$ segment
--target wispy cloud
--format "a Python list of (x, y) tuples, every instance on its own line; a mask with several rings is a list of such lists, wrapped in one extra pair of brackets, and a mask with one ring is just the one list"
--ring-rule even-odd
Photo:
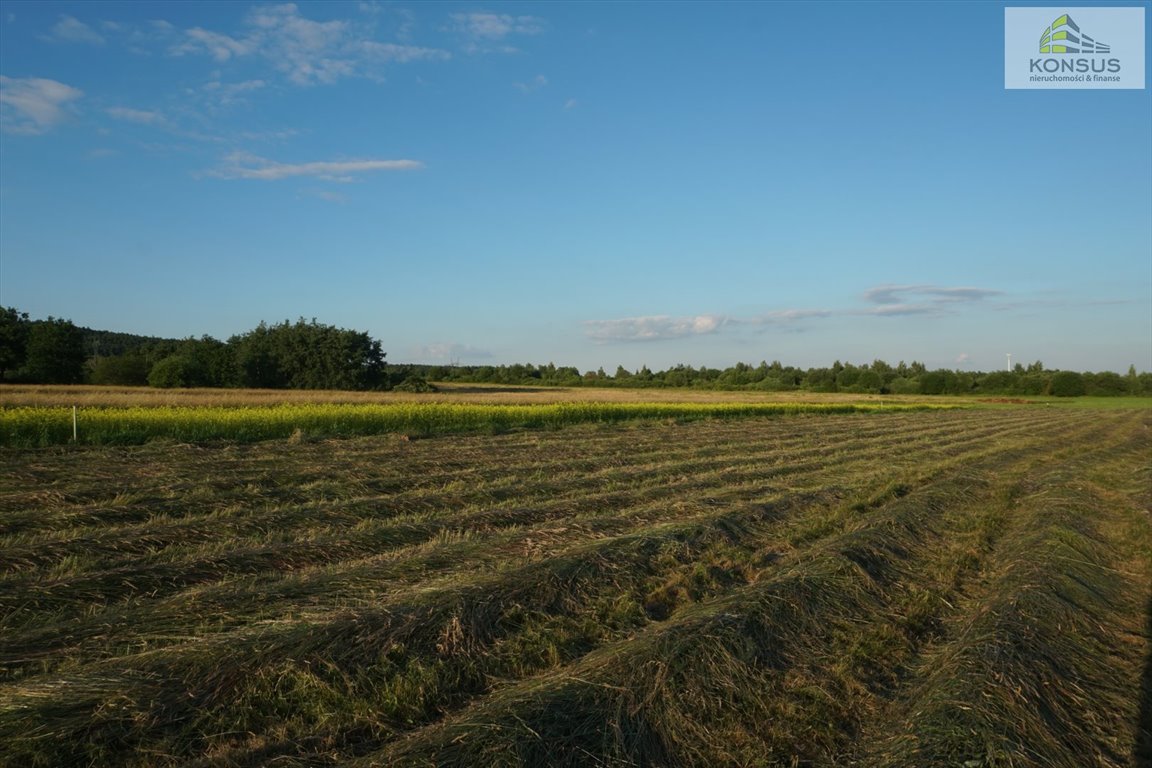
[(197, 27), (186, 30), (183, 39), (169, 48), (170, 55), (204, 54), (221, 63), (244, 57), (260, 57), (294, 84), (304, 86), (333, 83), (343, 78), (356, 76), (379, 77), (378, 68), (385, 64), (449, 59), (451, 54), (444, 50), (373, 40), (370, 25), (362, 25), (346, 20), (317, 21), (304, 17), (294, 3), (256, 8), (247, 15), (243, 34), (232, 35)]
[(867, 302), (878, 306), (857, 310), (855, 314), (886, 317), (938, 315), (947, 314), (955, 309), (956, 305), (979, 302), (1002, 295), (1001, 291), (971, 287), (948, 287), (926, 284), (886, 284), (866, 290), (863, 297)]
[(607, 320), (594, 320), (585, 323), (587, 336), (596, 341), (652, 341), (682, 338), (715, 333), (730, 321), (723, 315), (707, 315), (676, 317), (665, 315), (635, 317)]
[(969, 287), (944, 287), (932, 285), (896, 285), (888, 284), (872, 288), (864, 293), (864, 297), (868, 302), (884, 305), (900, 304), (910, 297), (914, 300), (926, 298), (936, 303), (948, 303), (974, 301), (1001, 295), (1001, 291)]
[(118, 120), (146, 125), (163, 125), (167, 123), (166, 118), (160, 113), (153, 111), (142, 110), (124, 107), (110, 107), (105, 110), (108, 115)]
[[(169, 22), (156, 19), (136, 22), (101, 20), (98, 31), (84, 24), (88, 32), (72, 26), (71, 32), (59, 33), (60, 23), (55, 27), (52, 36), (43, 38), (54, 41), (69, 40), (75, 42), (87, 42), (95, 44), (110, 43), (118, 48), (141, 56), (150, 56), (157, 48), (172, 45), (177, 28)], [(101, 38), (98, 43), (91, 35)]]
[(219, 107), (225, 107), (237, 104), (245, 103), (247, 95), (266, 87), (268, 83), (262, 79), (253, 79), (231, 83), (222, 82), (217, 78), (200, 87), (202, 92)]
[(535, 77), (526, 83), (519, 82), (513, 83), (514, 87), (523, 92), (528, 93), (539, 90), (548, 85), (548, 80), (544, 75), (540, 74)]
[(68, 117), (68, 105), (84, 96), (81, 90), (54, 80), (42, 78), (11, 78), (0, 74), (0, 131), (16, 134), (33, 135), (45, 133)]
[(105, 44), (105, 38), (90, 26), (69, 15), (61, 15), (58, 21), (52, 28), (48, 39), (53, 41), (83, 43), (101, 45)]
[(234, 152), (225, 157), (221, 167), (208, 171), (206, 175), (227, 179), (277, 180), (296, 177), (310, 177), (329, 181), (344, 182), (352, 181), (356, 175), (371, 172), (413, 170), (423, 168), (423, 164), (413, 160), (369, 159), (296, 163), (281, 163), (244, 152)]
[(546, 27), (544, 20), (538, 17), (527, 15), (496, 14), (488, 12), (452, 13), (451, 18), (457, 30), (472, 38), (496, 41), (504, 39), (512, 35), (536, 35), (542, 33)]
[(526, 36), (539, 35), (545, 31), (546, 23), (542, 18), (526, 15), (499, 14), (487, 12), (451, 13), (451, 29), (464, 38), (464, 51), (469, 54), (494, 52), (503, 53), (515, 53), (519, 50), (509, 42), (516, 36)]
[(384, 63), (406, 63), (424, 60), (428, 61), (445, 60), (452, 56), (448, 52), (440, 49), (390, 43), (384, 43), (368, 40), (352, 46), (350, 50), (364, 54), (369, 60)]
[(808, 319), (819, 318), (827, 318), (835, 315), (835, 311), (816, 309), (785, 309), (769, 311), (756, 316), (744, 324), (761, 325), (788, 324)]
[[(946, 287), (931, 285), (884, 285), (869, 289), (861, 295), (865, 302), (874, 306), (831, 308), (792, 308), (773, 310), (746, 317), (710, 314), (678, 317), (664, 315), (588, 321), (584, 324), (587, 338), (600, 342), (658, 341), (710, 334), (738, 328), (799, 327), (805, 321), (844, 317), (894, 317), (920, 315), (935, 316), (957, 312), (966, 304), (974, 304), (1002, 295), (1002, 291), (968, 287)], [(992, 304), (988, 309), (995, 309), (1000, 305)]]
[(218, 62), (225, 62), (235, 57), (244, 56), (252, 53), (255, 49), (251, 41), (238, 40), (225, 34), (215, 32), (197, 27), (185, 31), (186, 40), (170, 48), (171, 55), (180, 56), (189, 53), (206, 53)]
[(342, 205), (346, 203), (348, 199), (345, 195), (331, 190), (321, 189), (305, 189), (300, 191), (300, 195)]

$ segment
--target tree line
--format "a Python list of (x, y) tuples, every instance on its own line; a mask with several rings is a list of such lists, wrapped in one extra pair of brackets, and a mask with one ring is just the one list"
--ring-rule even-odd
[(756, 366), (741, 362), (724, 369), (679, 364), (663, 371), (651, 371), (646, 365), (633, 372), (620, 366), (610, 375), (603, 368), (583, 373), (572, 367), (527, 364), (470, 366), (407, 366), (410, 374), (429, 381), (515, 385), (679, 388), (683, 387), (714, 390), (800, 391), (827, 393), (888, 394), (1027, 396), (1152, 396), (1152, 373), (1138, 373), (1132, 365), (1125, 376), (1111, 371), (1091, 372), (1048, 370), (1038, 361), (1026, 366), (1017, 363), (1011, 370), (977, 372), (942, 369), (929, 370), (920, 362), (889, 364), (879, 359), (863, 365), (839, 362), (827, 367), (801, 368), (763, 361)]
[(220, 387), (359, 390), (384, 389), (391, 387), (380, 342), (366, 333), (303, 320), (273, 324), (260, 323), (256, 328), (223, 341), (207, 336), (177, 340), (84, 329), (65, 319), (30, 320), (27, 314), (12, 308), (0, 308), (0, 381), (65, 384), (86, 383), (106, 385), (171, 387)]
[(571, 366), (525, 364), (465, 366), (386, 365), (380, 342), (366, 333), (304, 320), (265, 324), (223, 341), (207, 336), (177, 340), (80, 328), (64, 319), (33, 320), (15, 308), (0, 308), (0, 381), (42, 383), (169, 387), (222, 387), (363, 390), (403, 389), (422, 392), (434, 388), (426, 382), (452, 382), (528, 386), (689, 388), (723, 390), (838, 392), (865, 394), (890, 394), (1022, 396), (1152, 396), (1152, 373), (1138, 373), (1132, 365), (1125, 376), (1112, 371), (1090, 372), (1047, 370), (1040, 361), (1006, 370), (979, 372), (927, 368), (918, 362), (891, 364), (878, 360), (864, 364), (841, 363), (805, 369), (762, 361), (756, 366), (741, 362), (724, 369), (680, 364), (658, 372), (643, 366), (634, 372), (619, 365), (611, 375), (603, 369), (583, 372)]

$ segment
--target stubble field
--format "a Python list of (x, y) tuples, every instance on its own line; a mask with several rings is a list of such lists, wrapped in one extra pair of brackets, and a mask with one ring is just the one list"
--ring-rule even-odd
[(1146, 409), (1018, 408), (815, 414), (687, 421), (667, 419), (407, 440), (395, 435), (329, 440), (270, 440), (251, 444), (155, 442), (137, 447), (2, 448), (0, 484), (0, 761), (18, 765), (398, 765), (1127, 766), (1148, 759), (1150, 591), (1152, 580), (1152, 412)]

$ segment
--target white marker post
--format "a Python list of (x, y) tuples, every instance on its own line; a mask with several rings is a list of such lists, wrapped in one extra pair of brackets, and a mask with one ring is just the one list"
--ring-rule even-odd
[(73, 437), (73, 443), (78, 442), (77, 423), (77, 406), (74, 405), (72, 408), (72, 415)]

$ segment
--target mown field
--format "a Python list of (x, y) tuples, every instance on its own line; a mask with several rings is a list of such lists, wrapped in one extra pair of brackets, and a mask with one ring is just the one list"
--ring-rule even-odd
[(1070, 409), (1020, 405), (993, 409), (792, 413), (689, 420), (666, 417), (409, 440), (398, 434), (330, 440), (298, 435), (253, 443), (156, 441), (137, 446), (0, 448), (0, 765), (696, 766), (1126, 766), (1152, 760), (1152, 655), (1152, 412), (1146, 408)]

